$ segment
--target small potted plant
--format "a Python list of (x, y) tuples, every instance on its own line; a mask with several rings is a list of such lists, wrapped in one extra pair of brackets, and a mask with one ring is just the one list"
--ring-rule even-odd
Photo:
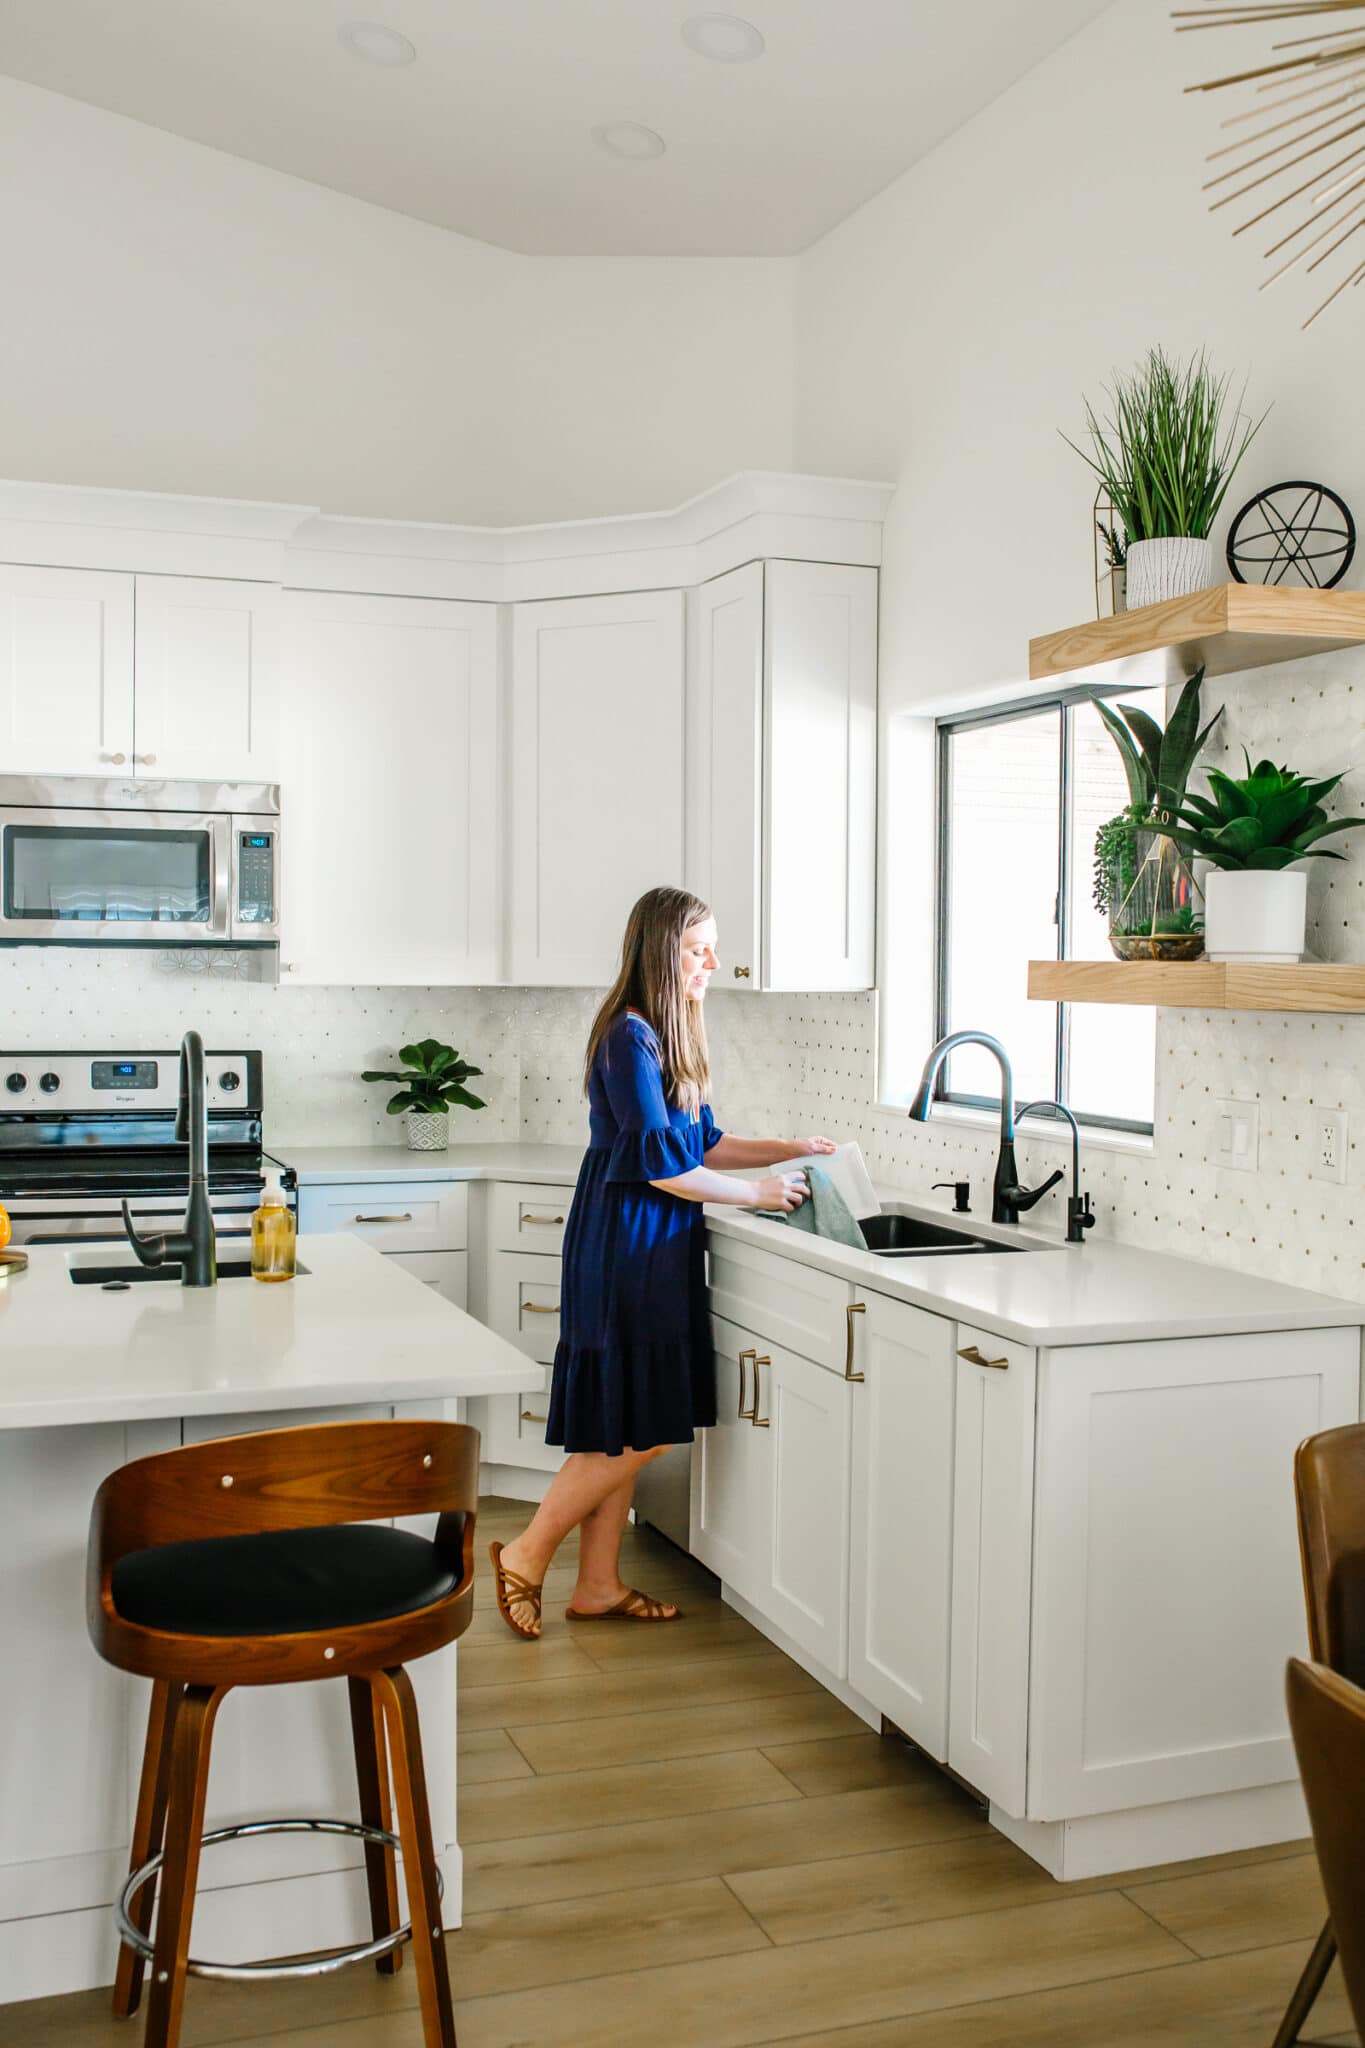
[(1264, 418), (1250, 423), (1238, 406), (1224, 424), (1230, 379), (1215, 375), (1202, 353), (1184, 366), (1155, 347), (1131, 375), (1115, 375), (1108, 416), (1102, 420), (1087, 400), (1085, 409), (1090, 451), (1064, 437), (1097, 474), (1121, 524), (1126, 538), (1126, 603), (1130, 609), (1189, 594), (1214, 582), (1211, 530), (1234, 473)]
[(1207, 951), (1210, 959), (1271, 964), (1296, 962), (1304, 956), (1307, 869), (1299, 864), (1310, 858), (1344, 859), (1344, 855), (1319, 843), (1324, 838), (1365, 825), (1363, 817), (1329, 818), (1320, 801), (1338, 788), (1342, 773), (1314, 781), (1264, 760), (1253, 767), (1244, 749), (1247, 775), (1236, 779), (1214, 768), (1207, 772), (1211, 796), (1188, 795), (1170, 832), (1187, 855), (1204, 857), (1211, 865), (1205, 878)]
[(1112, 611), (1116, 617), (1127, 609), (1127, 538), (1120, 521), (1110, 524), (1097, 520), (1096, 524), (1110, 578)]
[(1124, 811), (1098, 828), (1095, 843), (1095, 903), (1108, 916), (1110, 945), (1119, 959), (1192, 960), (1204, 952), (1202, 899), (1189, 863), (1168, 829), (1185, 804), (1188, 775), (1222, 711), (1200, 729), (1202, 669), (1188, 679), (1164, 730), (1135, 704), (1112, 708), (1100, 700), (1095, 706), (1120, 751), (1131, 799)]
[(381, 1081), (399, 1083), (399, 1090), (386, 1104), (388, 1115), (405, 1115), (407, 1148), (419, 1151), (447, 1149), (449, 1142), (451, 1104), (473, 1109), (485, 1106), (483, 1101), (464, 1087), (467, 1080), (481, 1075), (482, 1070), (463, 1061), (457, 1050), (430, 1037), (399, 1049), (400, 1071), (363, 1071), (361, 1079), (368, 1083)]

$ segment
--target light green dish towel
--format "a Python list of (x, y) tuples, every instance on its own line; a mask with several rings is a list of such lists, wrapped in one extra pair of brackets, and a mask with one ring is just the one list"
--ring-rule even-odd
[(810, 1190), (809, 1198), (791, 1214), (773, 1213), (773, 1219), (794, 1229), (861, 1250), (866, 1250), (866, 1243), (857, 1221), (843, 1196), (825, 1171), (817, 1166), (804, 1167)]

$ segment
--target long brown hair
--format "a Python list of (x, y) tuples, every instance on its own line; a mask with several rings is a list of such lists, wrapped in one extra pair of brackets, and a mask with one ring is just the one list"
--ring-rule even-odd
[(701, 1004), (688, 1000), (681, 970), (681, 941), (687, 930), (712, 916), (709, 907), (689, 891), (674, 887), (658, 887), (645, 892), (630, 912), (623, 941), (619, 974), (595, 1016), (588, 1040), (584, 1074), (586, 1088), (597, 1052), (618, 1014), (634, 1008), (648, 1021), (658, 1038), (666, 1094), (676, 1104), (696, 1113), (710, 1086), (709, 1058)]

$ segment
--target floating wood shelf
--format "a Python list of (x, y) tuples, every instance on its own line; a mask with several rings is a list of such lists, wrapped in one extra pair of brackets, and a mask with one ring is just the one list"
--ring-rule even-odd
[(1207, 1009), (1313, 1012), (1365, 1012), (1365, 965), (1309, 962), (1289, 965), (1260, 965), (1221, 963), (1202, 960), (1187, 963), (1041, 960), (1028, 964), (1028, 996), (1038, 1000)]
[(1115, 683), (1137, 688), (1180, 682), (1202, 665), (1211, 677), (1365, 644), (1365, 591), (1293, 589), (1231, 583), (1030, 640), (1029, 680), (1045, 681), (1064, 676), (1072, 682)]

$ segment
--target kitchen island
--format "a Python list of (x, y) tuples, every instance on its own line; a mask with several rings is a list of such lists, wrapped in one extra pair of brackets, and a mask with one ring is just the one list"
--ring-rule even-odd
[[(122, 1247), (33, 1248), (28, 1269), (0, 1282), (0, 1513), (2, 1519), (0, 1717), (5, 1736), (0, 1794), (0, 1965), (12, 2000), (112, 1982), (115, 1940), (110, 1903), (126, 1869), (148, 1687), (99, 1662), (85, 1632), (85, 1538), (95, 1489), (118, 1464), (192, 1440), (308, 1421), (394, 1416), (461, 1419), (466, 1396), (524, 1391), (541, 1377), (521, 1353), (365, 1244), (342, 1236), (299, 1237), (300, 1275), (280, 1286), (229, 1277), (212, 1290), (186, 1290), (173, 1281), (135, 1281), (116, 1291), (72, 1281), (72, 1269), (93, 1263), (139, 1271)], [(323, 1837), (229, 1844), (204, 1858), (194, 1928), (193, 1952), (221, 1957), (278, 1954), (360, 1938), (369, 1927), (356, 1848)], [(208, 1806), (210, 1827), (266, 1815), (353, 1816), (356, 1806), (344, 1685), (276, 1686), (230, 1694), (217, 1722)], [(454, 1754), (456, 1645), (414, 1666), (447, 1925), (459, 1924), (461, 1903)]]

